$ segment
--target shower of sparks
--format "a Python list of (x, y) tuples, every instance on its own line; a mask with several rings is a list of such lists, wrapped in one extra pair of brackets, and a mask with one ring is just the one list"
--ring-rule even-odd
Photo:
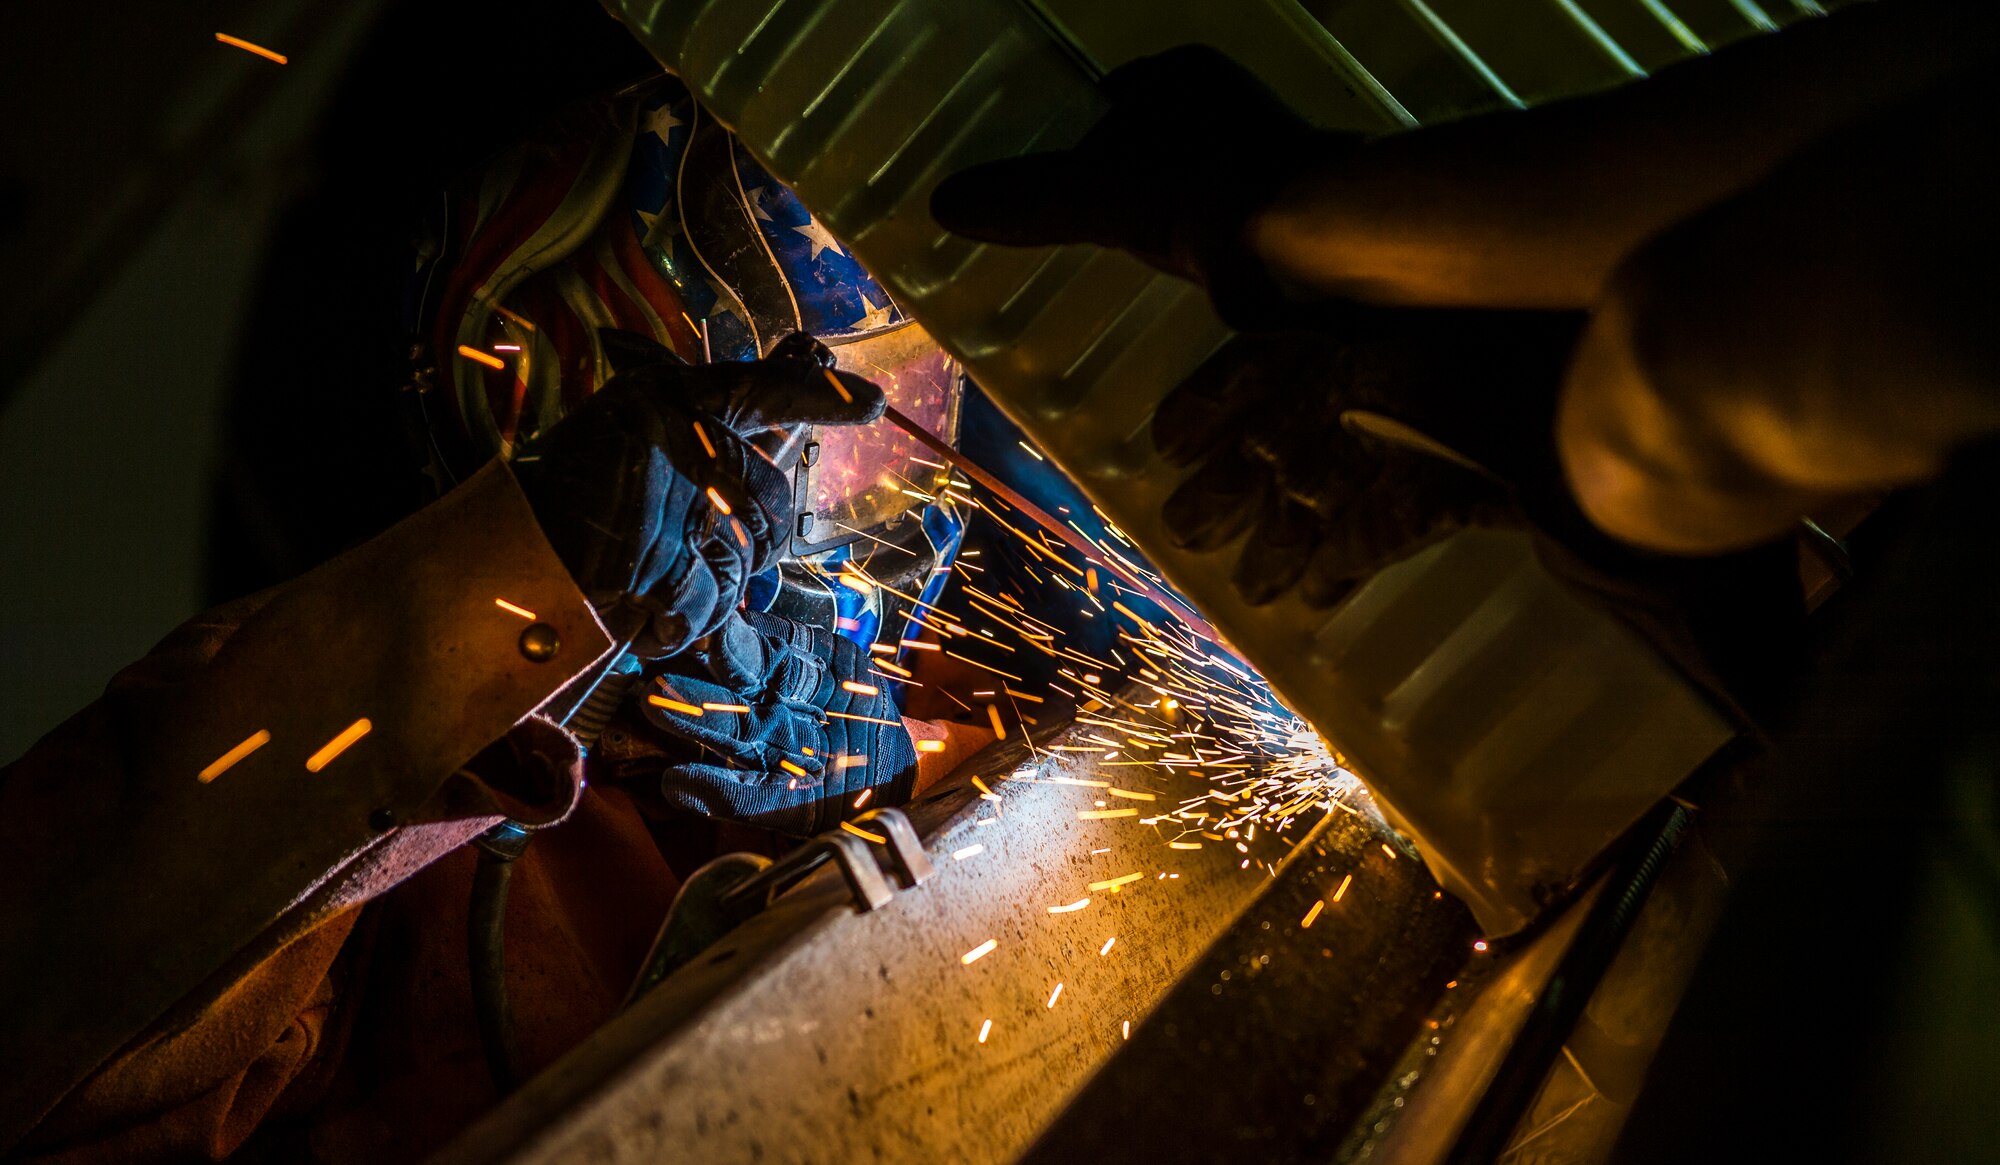
[[(1106, 821), (1134, 872), (1082, 882), (1075, 903), (1042, 907), (1048, 915), (1113, 907), (1091, 900), (1149, 880), (1165, 885), (1183, 878), (1147, 856), (1222, 849), (1240, 861), (1218, 860), (1205, 876), (1277, 877), (1280, 855), (1329, 813), (1364, 814), (1345, 800), (1360, 787), (1344, 757), (1281, 705), (1267, 686), (1141, 560), (1131, 539), (1094, 506), (1095, 534), (1089, 517), (1059, 506), (1055, 515), (1039, 510), (956, 453), (924, 439), (905, 418), (891, 417), (940, 459), (918, 461), (936, 473), (884, 476), (884, 491), (907, 499), (905, 516), (921, 521), (926, 503), (982, 511), (1025, 555), (1010, 579), (977, 565), (978, 551), (964, 551), (939, 571), (953, 574), (952, 586), (936, 595), (909, 594), (872, 575), (865, 556), (844, 561), (825, 581), (869, 596), (879, 591), (904, 600), (885, 620), (869, 656), (878, 674), (913, 679), (897, 661), (904, 652), (928, 652), (980, 670), (986, 688), (966, 694), (933, 687), (1009, 742), (1016, 731), (1032, 760), (1007, 777), (987, 772), (971, 783), (996, 812), (975, 817), (973, 827), (994, 825), (1004, 801), (993, 789), (1003, 779), (1068, 786), (1081, 794), (1072, 810), (1081, 821)], [(1107, 647), (1083, 651), (1052, 612), (1066, 608), (1111, 636)], [(1348, 891), (1351, 875), (1304, 916), (1306, 928)], [(994, 938), (960, 957), (967, 966), (998, 947)], [(952, 852), (958, 861), (985, 851), (973, 844)], [(1047, 727), (1065, 725), (1063, 737), (1044, 743)], [(1052, 679), (1032, 684), (1021, 676), (1052, 671)], [(922, 752), (945, 751), (940, 740), (916, 745)], [(1107, 956), (1117, 939), (1111, 936), (1098, 951)]]
[(225, 33), (217, 32), (213, 35), (219, 43), (244, 50), (281, 65), (288, 64), (288, 57), (252, 42)]
[(198, 774), (198, 782), (207, 784), (245, 758), (269, 742), (271, 738), (269, 731), (261, 729), (214, 760)]
[(355, 743), (372, 731), (372, 722), (362, 717), (344, 729), (306, 761), (307, 772), (318, 773)]
[(960, 957), (963, 965), (969, 965), (993, 952), (999, 944), (997, 939), (988, 939)]

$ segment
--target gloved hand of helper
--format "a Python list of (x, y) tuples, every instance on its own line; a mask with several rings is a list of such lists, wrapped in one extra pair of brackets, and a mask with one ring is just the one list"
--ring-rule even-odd
[(616, 373), (600, 392), (524, 447), (512, 466), (546, 536), (611, 633), (645, 658), (668, 655), (716, 630), (740, 602), (748, 579), (774, 561), (793, 520), (793, 488), (789, 473), (799, 457), (795, 427), (804, 424), (861, 424), (880, 418), (886, 399), (873, 383), (831, 369), (823, 347), (804, 335), (786, 338), (762, 361), (688, 365), (668, 350), (627, 332), (602, 336)]
[(1557, 385), (1579, 322), (1564, 314), (1374, 311), (1343, 313), (1334, 331), (1238, 336), (1167, 396), (1152, 421), (1154, 442), (1166, 461), (1195, 469), (1163, 506), (1168, 535), (1183, 549), (1214, 550), (1248, 532), (1231, 581), (1247, 601), (1262, 605), (1294, 587), (1312, 605), (1329, 606), (1371, 575), (1470, 523), (1513, 521), (1520, 482), (1545, 483), (1556, 471), (1548, 434)]
[[(649, 676), (642, 711), (668, 757), (658, 791), (668, 806), (708, 815), (740, 819), (783, 832), (804, 836), (833, 828), (858, 809), (898, 805), (908, 800), (916, 778), (916, 752), (895, 704), (868, 667), (868, 657), (856, 644), (827, 630), (763, 612), (733, 612), (717, 631)], [(873, 790), (861, 806), (854, 805), (864, 790)]]
[(948, 230), (982, 241), (1021, 246), (1088, 242), (1128, 251), (1158, 268), (1207, 287), (1225, 321), (1250, 328), (1279, 308), (1282, 300), (1243, 237), (1246, 224), (1302, 167), (1360, 141), (1353, 135), (1315, 130), (1244, 68), (1207, 46), (1187, 46), (1125, 64), (1106, 75), (1101, 83), (1111, 108), (1072, 149), (976, 165), (944, 179), (933, 192), (931, 213)]

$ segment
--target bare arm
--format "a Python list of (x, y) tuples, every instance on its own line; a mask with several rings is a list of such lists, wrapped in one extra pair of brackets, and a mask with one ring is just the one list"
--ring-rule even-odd
[(1299, 298), (1340, 297), (1390, 305), (1574, 308), (1596, 303), (1621, 259), (1664, 228), (1761, 180), (1797, 151), (1831, 131), (1995, 55), (1997, 19), (1990, 6), (1938, 0), (1881, 0), (1668, 69), (1648, 81), (1596, 96), (1386, 138), (1332, 159), (1287, 186), (1248, 226), (1248, 241), (1278, 281)]
[(1633, 542), (1671, 551), (1710, 552), (1775, 536), (1821, 500), (1907, 485), (1934, 476), (1957, 447), (2000, 431), (2000, 283), (1994, 275), (2000, 252), (1986, 177), (2000, 132), (2000, 109), (1976, 78), (1935, 90), (1823, 140), (1755, 188), (1668, 231), (1621, 266), (1570, 367), (1557, 422), (1558, 445), (1569, 481), (1586, 513), (1607, 531)]

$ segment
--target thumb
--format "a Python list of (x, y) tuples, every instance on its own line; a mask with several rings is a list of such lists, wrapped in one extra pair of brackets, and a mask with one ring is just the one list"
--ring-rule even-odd
[(1086, 242), (1111, 244), (1117, 236), (1111, 217), (1118, 213), (1117, 200), (1104, 197), (1094, 169), (1076, 151), (1038, 154), (975, 165), (946, 177), (931, 193), (930, 211), (941, 227), (968, 238), (1008, 246), (1032, 246)]
[(719, 416), (738, 432), (794, 424), (845, 425), (870, 423), (882, 417), (887, 401), (882, 389), (860, 376), (822, 367), (811, 360), (781, 357), (748, 362), (725, 362), (691, 367), (683, 373), (682, 386), (689, 404)]

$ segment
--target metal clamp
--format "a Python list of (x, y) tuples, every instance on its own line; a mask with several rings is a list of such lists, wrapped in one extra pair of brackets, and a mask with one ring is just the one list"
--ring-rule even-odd
[[(894, 894), (871, 840), (843, 829), (821, 834), (775, 862), (759, 855), (744, 853), (722, 855), (696, 870), (681, 887), (627, 997), (627, 1006), (663, 979), (699, 956), (744, 922), (767, 908), (781, 893), (830, 860), (837, 865), (857, 911), (867, 913), (888, 904)], [(927, 881), (935, 871), (908, 817), (898, 808), (872, 810), (854, 819), (857, 829), (872, 825), (882, 831), (889, 864), (907, 889)]]

